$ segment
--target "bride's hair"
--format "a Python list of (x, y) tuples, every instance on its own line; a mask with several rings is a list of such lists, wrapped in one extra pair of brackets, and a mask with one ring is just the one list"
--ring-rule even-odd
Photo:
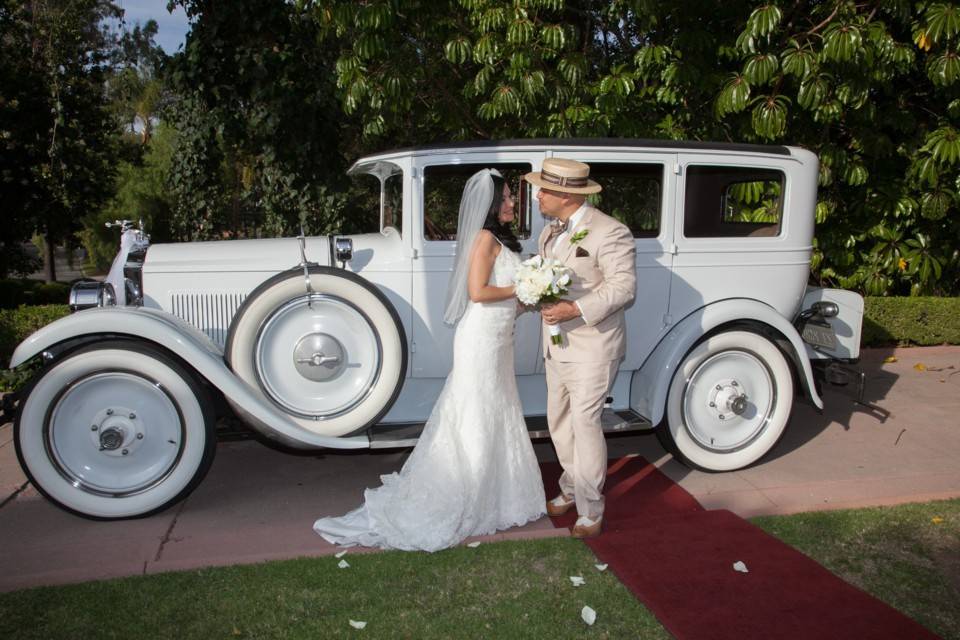
[(520, 253), (522, 248), (512, 229), (510, 224), (504, 224), (500, 222), (499, 217), (500, 210), (503, 199), (503, 191), (505, 183), (505, 179), (499, 175), (491, 174), (491, 178), (494, 186), (493, 198), (482, 228), (489, 231), (507, 248), (516, 253)]

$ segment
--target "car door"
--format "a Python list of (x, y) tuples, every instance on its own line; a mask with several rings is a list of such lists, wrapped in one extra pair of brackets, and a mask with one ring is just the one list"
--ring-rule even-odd
[[(637, 369), (664, 334), (668, 325), (670, 274), (672, 265), (673, 227), (667, 214), (675, 194), (676, 184), (675, 176), (676, 154), (651, 151), (609, 148), (602, 150), (558, 150), (552, 155), (586, 162), (591, 167), (590, 176), (604, 188), (600, 193), (588, 197), (588, 202), (627, 225), (633, 234), (636, 248), (636, 272), (637, 292), (634, 302), (626, 309), (627, 351), (621, 370), (630, 371)], [(617, 399), (616, 404), (626, 404), (626, 396)]]
[[(522, 175), (540, 165), (543, 154), (539, 151), (505, 151), (492, 148), (474, 153), (448, 153), (424, 155), (415, 158), (412, 200), (414, 204), (413, 229), (415, 250), (411, 268), (413, 306), (411, 370), (413, 378), (445, 378), (452, 367), (454, 329), (443, 322), (446, 290), (457, 250), (456, 229), (459, 205), (463, 187), (470, 175), (483, 168), (497, 168), (503, 174), (516, 197), (518, 209), (518, 234), (524, 258), (537, 252), (537, 236), (541, 227), (532, 224), (528, 183), (521, 180)], [(516, 373), (521, 376), (534, 373), (539, 357), (539, 318), (537, 314), (527, 313), (518, 317), (515, 336), (515, 359)]]

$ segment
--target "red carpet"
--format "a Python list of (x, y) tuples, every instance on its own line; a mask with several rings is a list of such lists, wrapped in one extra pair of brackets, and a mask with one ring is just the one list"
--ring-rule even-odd
[[(654, 614), (673, 636), (685, 640), (775, 638), (781, 639), (868, 638), (872, 640), (937, 639), (935, 635), (891, 607), (837, 577), (811, 559), (728, 511), (705, 511), (693, 497), (641, 457), (610, 461), (606, 486), (605, 532), (600, 537), (585, 541), (598, 557)], [(542, 467), (548, 498), (556, 495), (560, 468), (556, 463)], [(554, 520), (556, 526), (572, 526), (576, 517), (572, 511)], [(732, 568), (736, 561), (744, 562), (750, 573), (739, 573)]]

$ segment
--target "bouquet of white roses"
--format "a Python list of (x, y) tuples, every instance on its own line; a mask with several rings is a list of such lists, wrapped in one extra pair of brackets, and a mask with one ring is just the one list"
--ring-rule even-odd
[[(567, 293), (567, 286), (570, 282), (570, 269), (555, 259), (545, 259), (538, 255), (522, 262), (515, 275), (514, 281), (517, 298), (525, 305), (536, 305), (542, 303), (556, 303)], [(548, 328), (551, 335), (551, 343), (559, 345), (563, 342), (559, 326), (550, 324)]]

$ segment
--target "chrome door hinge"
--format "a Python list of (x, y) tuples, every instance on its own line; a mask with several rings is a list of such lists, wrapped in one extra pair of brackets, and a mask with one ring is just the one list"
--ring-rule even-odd
[(663, 317), (663, 325), (664, 327), (669, 326), (672, 324), (672, 316), (669, 314), (665, 314)]
[(672, 243), (668, 245), (667, 250), (671, 255), (677, 255), (678, 253), (678, 246), (674, 243)]
[(411, 353), (415, 353), (416, 351), (416, 345), (415, 341), (411, 341), (410, 351)]
[(673, 173), (677, 175), (680, 175), (682, 170), (680, 164), (676, 162), (673, 166)]

